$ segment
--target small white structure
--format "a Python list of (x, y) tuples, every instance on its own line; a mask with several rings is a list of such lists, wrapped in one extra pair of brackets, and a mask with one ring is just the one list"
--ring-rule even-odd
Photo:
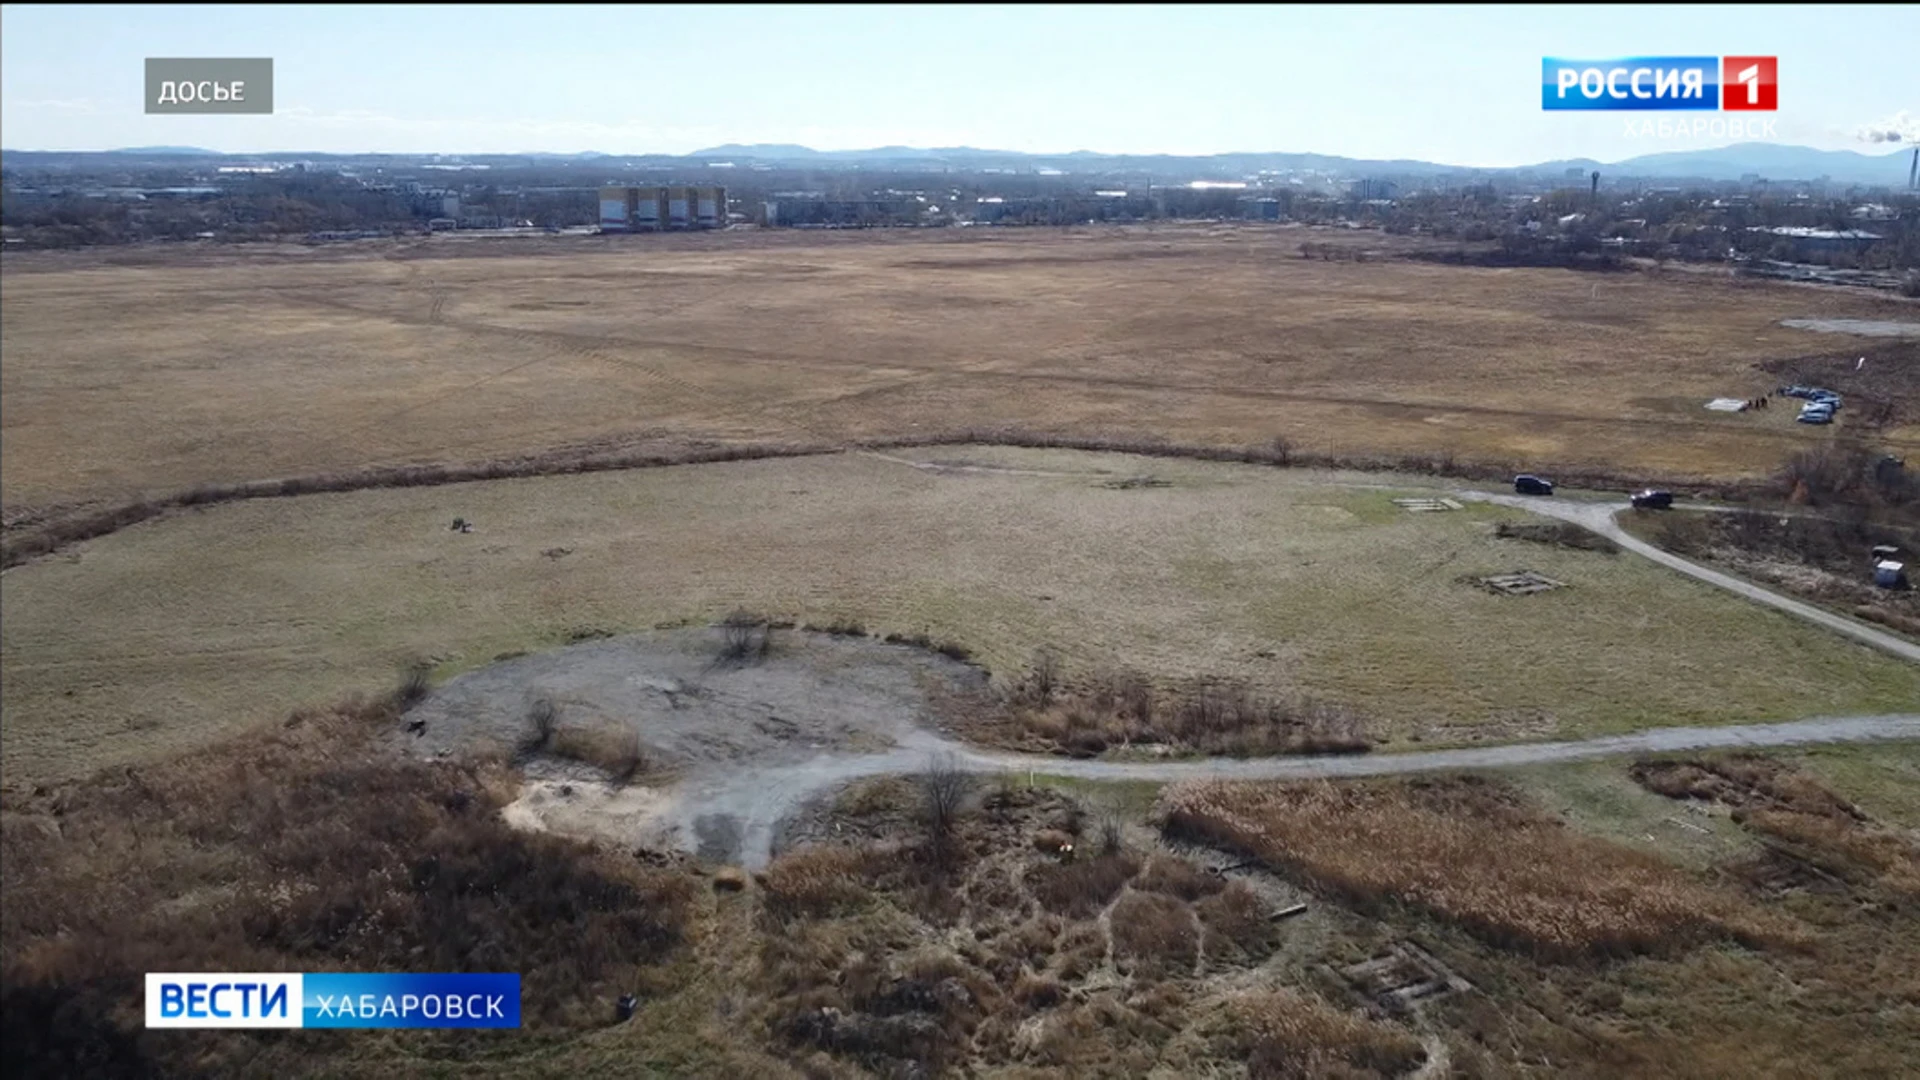
[(1902, 561), (1882, 560), (1876, 564), (1874, 575), (1874, 585), (1890, 589), (1905, 589), (1909, 585)]

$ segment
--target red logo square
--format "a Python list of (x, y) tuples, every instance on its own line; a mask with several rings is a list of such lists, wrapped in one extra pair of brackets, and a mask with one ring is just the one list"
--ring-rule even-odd
[(1722, 111), (1778, 111), (1777, 56), (1726, 56), (1722, 58), (1721, 105)]

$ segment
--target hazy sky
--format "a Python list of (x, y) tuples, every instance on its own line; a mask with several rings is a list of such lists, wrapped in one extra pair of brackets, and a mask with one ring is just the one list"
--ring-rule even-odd
[[(1759, 54), (1781, 58), (1776, 142), (1877, 151), (1855, 133), (1891, 125), (1920, 140), (1920, 7), (1752, 6), (1710, 8), (846, 7), (61, 7), (9, 4), (0, 9), (0, 144), (9, 149), (92, 149), (185, 144), (227, 151), (680, 153), (727, 142), (787, 142), (828, 150), (900, 145), (1184, 154), (1277, 150), (1500, 167), (1582, 155), (1609, 161), (1644, 153), (1720, 146), (1735, 139), (1628, 137), (1621, 114), (1543, 113), (1538, 90), (1541, 57)], [(145, 57), (273, 57), (274, 116), (144, 116), (140, 102)]]

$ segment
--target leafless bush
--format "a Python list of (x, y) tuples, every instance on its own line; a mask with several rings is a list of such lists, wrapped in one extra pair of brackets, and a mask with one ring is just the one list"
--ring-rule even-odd
[(936, 861), (944, 861), (951, 855), (956, 828), (973, 784), (974, 777), (961, 770), (951, 754), (943, 754), (915, 779), (920, 796), (920, 815), (930, 853)]
[(1864, 447), (1857, 445), (1828, 443), (1795, 454), (1788, 459), (1776, 476), (1781, 489), (1793, 501), (1817, 506), (1856, 499), (1868, 482), (1874, 456)]
[(1293, 694), (1271, 694), (1234, 679), (1196, 679), (1159, 689), (1138, 673), (1107, 671), (1076, 690), (1056, 682), (1047, 705), (1039, 705), (1027, 677), (1007, 688), (995, 702), (962, 702), (953, 706), (979, 736), (1024, 749), (1044, 748), (1074, 756), (1092, 756), (1114, 747), (1148, 744), (1215, 754), (1338, 753), (1363, 752), (1373, 745), (1363, 718), (1350, 708)]
[(391, 701), (395, 710), (402, 712), (423, 700), (430, 693), (432, 665), (425, 661), (416, 661), (408, 665), (403, 671), (399, 683), (391, 695)]
[(1035, 652), (1032, 662), (1015, 688), (1016, 695), (1031, 705), (1043, 708), (1051, 704), (1059, 685), (1060, 673), (1058, 655), (1051, 649), (1043, 647)]
[(552, 699), (543, 696), (535, 699), (528, 707), (527, 716), (528, 731), (520, 746), (522, 754), (529, 755), (542, 752), (552, 744), (559, 720), (558, 708)]
[(764, 659), (771, 651), (772, 628), (768, 618), (742, 610), (736, 610), (725, 618), (721, 624), (722, 634), (721, 661), (729, 663), (753, 663)]

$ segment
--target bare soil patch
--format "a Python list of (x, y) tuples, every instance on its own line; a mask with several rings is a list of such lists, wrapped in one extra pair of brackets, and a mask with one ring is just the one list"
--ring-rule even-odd
[[(782, 793), (830, 786), (836, 778), (892, 769), (940, 744), (927, 697), (976, 690), (986, 681), (980, 670), (931, 651), (856, 637), (771, 629), (764, 653), (731, 656), (732, 627), (664, 631), (600, 640), (514, 657), (453, 678), (407, 714), (418, 730), (391, 735), (391, 745), (407, 755), (428, 759), (475, 753), (517, 754), (532, 781), (508, 810), (518, 823), (533, 828), (657, 847), (687, 847), (714, 861), (738, 861), (751, 828), (771, 828), (780, 815)], [(732, 784), (746, 769), (765, 783)], [(629, 768), (629, 752), (643, 764)]]

